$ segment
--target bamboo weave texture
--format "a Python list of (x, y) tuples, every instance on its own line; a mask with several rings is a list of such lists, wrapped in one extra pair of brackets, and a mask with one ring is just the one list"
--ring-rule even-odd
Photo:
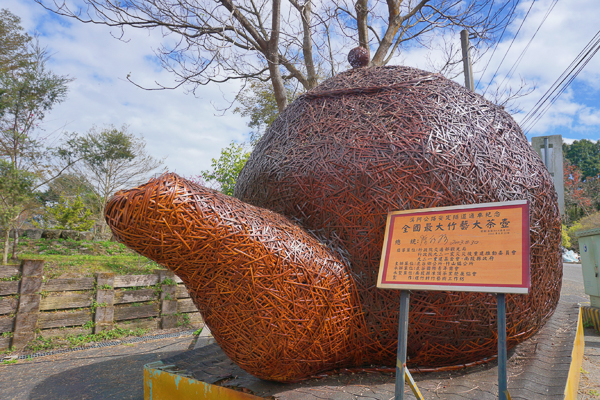
[[(263, 379), (293, 382), (331, 369), (375, 365), (395, 365), (400, 293), (375, 287), (387, 212), (397, 210), (527, 199), (530, 203), (532, 289), (529, 295), (507, 295), (507, 334), (509, 348), (533, 335), (553, 313), (559, 299), (562, 271), (560, 252), (560, 219), (552, 179), (514, 120), (502, 109), (441, 76), (406, 67), (378, 67), (344, 72), (297, 99), (279, 116), (256, 147), (237, 181), (234, 199), (168, 173), (140, 187), (116, 194), (106, 207), (106, 218), (118, 241), (172, 269), (183, 280), (211, 331), (227, 355), (245, 370)], [(496, 355), (496, 302), (493, 294), (449, 292), (416, 292), (411, 295), (408, 350), (409, 366), (428, 368), (473, 363)]]

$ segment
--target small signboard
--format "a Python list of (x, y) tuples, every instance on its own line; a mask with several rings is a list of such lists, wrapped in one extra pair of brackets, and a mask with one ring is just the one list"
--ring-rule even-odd
[(528, 293), (530, 286), (530, 239), (528, 202), (514, 201), (422, 209), (392, 212), (388, 214), (384, 244), (377, 284), (378, 288), (397, 289), (461, 291), (504, 293)]

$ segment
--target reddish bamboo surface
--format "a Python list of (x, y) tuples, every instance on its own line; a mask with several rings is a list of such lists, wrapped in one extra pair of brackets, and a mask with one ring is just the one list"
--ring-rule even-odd
[[(550, 175), (516, 123), (504, 110), (461, 86), (438, 75), (407, 67), (357, 68), (340, 74), (299, 98), (280, 115), (257, 145), (236, 183), (235, 196), (246, 202), (275, 211), (287, 216), (311, 232), (346, 261), (357, 287), (366, 324), (365, 342), (371, 349), (369, 363), (394, 365), (396, 349), (399, 295), (397, 291), (375, 289), (377, 272), (381, 254), (386, 216), (388, 211), (526, 199), (530, 202), (532, 288), (529, 295), (506, 295), (509, 348), (529, 337), (539, 329), (553, 312), (557, 304), (561, 286), (560, 219), (554, 187)], [(408, 356), (411, 366), (432, 367), (468, 363), (493, 356), (496, 351), (496, 300), (493, 294), (446, 292), (416, 292), (411, 295)]]
[[(297, 99), (278, 118), (258, 144), (237, 182), (234, 199), (168, 174), (130, 191), (118, 193), (107, 205), (106, 218), (117, 238), (125, 244), (171, 269), (182, 278), (219, 344), (231, 359), (253, 375), (269, 380), (294, 381), (332, 369), (394, 364), (397, 342), (399, 292), (375, 288), (387, 211), (522, 199), (530, 201), (532, 286), (530, 295), (507, 295), (507, 334), (510, 348), (535, 333), (553, 312), (558, 301), (562, 271), (560, 252), (560, 221), (552, 179), (513, 119), (500, 108), (440, 76), (405, 67), (382, 67), (346, 71)], [(478, 362), (496, 355), (496, 300), (492, 294), (445, 292), (416, 292), (411, 295), (409, 338), (409, 366), (425, 369)]]
[(138, 188), (116, 194), (106, 207), (106, 219), (117, 239), (135, 250), (173, 270), (184, 282), (210, 330), (226, 354), (242, 368), (259, 377), (272, 380), (291, 381), (333, 368), (361, 364), (367, 350), (359, 339), (364, 322), (361, 317), (356, 289), (344, 265), (335, 254), (309, 234), (286, 218), (270, 211), (252, 206), (230, 197), (187, 181), (174, 174), (166, 174)]

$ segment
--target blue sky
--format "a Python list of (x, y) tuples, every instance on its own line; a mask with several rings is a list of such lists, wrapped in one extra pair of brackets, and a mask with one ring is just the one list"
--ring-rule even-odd
[[(49, 113), (43, 124), (44, 129), (57, 135), (64, 131), (84, 133), (93, 126), (129, 124), (131, 131), (144, 136), (149, 153), (164, 160), (168, 169), (183, 175), (194, 175), (210, 167), (211, 158), (218, 157), (220, 150), (232, 141), (244, 141), (248, 136), (247, 120), (225, 109), (233, 99), (238, 88), (236, 82), (202, 87), (194, 96), (182, 88), (170, 91), (143, 91), (127, 81), (127, 75), (142, 85), (151, 86), (157, 81), (168, 86), (174, 79), (157, 64), (154, 53), (164, 39), (158, 30), (126, 30), (127, 43), (114, 39), (109, 28), (80, 22), (59, 17), (45, 10), (32, 0), (4, 0), (1, 6), (22, 18), (22, 26), (30, 33), (39, 33), (42, 46), (47, 46), (52, 56), (50, 66), (54, 72), (76, 78), (70, 85), (68, 99)], [(599, 30), (600, 8), (596, 0), (560, 0), (540, 29), (509, 82), (516, 88), (523, 79), (529, 87), (537, 87), (533, 93), (518, 100), (516, 105), (524, 111), (513, 116), (518, 123)], [(600, 135), (600, 56), (596, 56), (555, 104), (531, 130), (528, 137), (560, 133), (566, 141), (583, 139), (598, 140)], [(509, 52), (508, 48), (531, 2), (521, 1), (517, 16), (483, 74), (483, 68), (488, 59), (474, 66), (475, 81), (481, 80), (480, 93), (494, 76), (495, 83), (503, 80), (538, 27), (552, 0), (536, 0)], [(390, 63), (427, 68), (426, 52), (412, 47)], [(504, 63), (498, 69), (499, 61), (506, 55)], [(465, 83), (461, 75), (456, 81)]]

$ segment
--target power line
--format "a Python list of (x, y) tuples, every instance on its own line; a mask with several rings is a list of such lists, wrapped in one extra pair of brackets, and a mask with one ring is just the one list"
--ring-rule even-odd
[[(526, 46), (521, 53), (507, 74), (498, 87), (500, 89), (505, 81), (511, 79), (518, 66), (522, 60), (525, 54), (528, 50), (533, 40), (546, 20), (549, 15), (552, 11), (558, 0), (555, 0), (550, 6), (536, 30)], [(531, 6), (530, 9), (531, 11)]]
[(576, 65), (580, 67), (577, 70), (569, 79), (560, 89), (558, 93), (550, 100), (550, 102), (545, 104), (544, 108), (535, 115), (534, 120), (530, 123), (525, 132), (527, 134), (535, 125), (547, 111), (555, 102), (558, 98), (566, 89), (577, 76), (585, 67), (591, 59), (596, 53), (600, 48), (600, 41), (594, 46), (596, 47), (592, 49), (585, 55), (587, 56), (583, 63), (583, 65), (579, 66), (581, 62)]
[(500, 37), (496, 43), (492, 52), (492, 54), (488, 60), (480, 77), (477, 82), (475, 89), (479, 87), (480, 82), (486, 71), (495, 53), (500, 42), (501, 42), (505, 32), (507, 28), (510, 24), (512, 20), (512, 17), (520, 1), (521, 0), (517, 0), (511, 10), (506, 24), (505, 24), (501, 34)]
[[(517, 31), (513, 37), (511, 42), (509, 46), (492, 77), (488, 85), (484, 91), (483, 95), (485, 95), (487, 91), (490, 87), (496, 77), (499, 70), (507, 56), (519, 33), (524, 24), (524, 23), (532, 8), (535, 2), (535, 0), (531, 2), (531, 4)], [(557, 1), (559, 0), (555, 0), (553, 1)]]
[(522, 120), (521, 125), (523, 130), (526, 134), (530, 131), (546, 112), (555, 102), (558, 98), (567, 88), (600, 49), (600, 32), (599, 30), (583, 49), (547, 91), (538, 101)]
[[(589, 55), (594, 46), (598, 44), (598, 38), (600, 31), (599, 31), (570, 64), (557, 79), (544, 95), (543, 95), (523, 119), (522, 124), (526, 124), (535, 117), (548, 101), (551, 100), (550, 98), (559, 88), (573, 73), (575, 68), (581, 65), (581, 63), (585, 61), (585, 57)], [(552, 98), (555, 100), (556, 96)], [(572, 81), (572, 79), (568, 82)]]

